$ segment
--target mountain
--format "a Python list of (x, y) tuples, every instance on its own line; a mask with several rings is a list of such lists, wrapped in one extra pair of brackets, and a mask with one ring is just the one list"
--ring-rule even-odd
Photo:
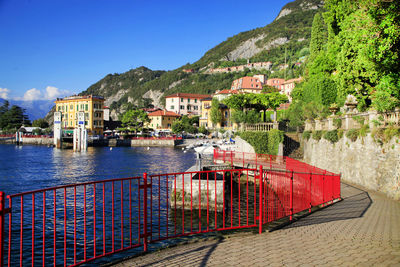
[[(323, 0), (296, 0), (285, 5), (273, 22), (263, 27), (240, 33), (228, 39), (205, 53), (203, 57), (193, 64), (187, 64), (173, 71), (151, 70), (145, 67), (130, 70), (121, 74), (109, 74), (80, 94), (89, 94), (100, 95), (106, 97), (106, 105), (111, 107), (111, 117), (115, 119), (126, 110), (136, 106), (140, 107), (152, 104), (156, 106), (163, 106), (164, 102), (163, 96), (177, 92), (210, 94), (217, 90), (229, 88), (233, 80), (248, 74), (248, 71), (244, 73), (233, 73), (205, 74), (206, 70), (228, 63), (232, 65), (237, 65), (248, 60), (251, 62), (272, 61), (274, 74), (279, 76), (279, 69), (286, 59), (289, 67), (289, 76), (295, 76), (301, 74), (301, 70), (296, 69), (294, 63), (300, 61), (303, 56), (308, 54), (308, 49), (310, 40), (312, 21), (315, 14), (322, 11)], [(194, 73), (183, 72), (184, 69), (193, 69)], [(272, 72), (264, 72), (269, 76)]]
[[(54, 105), (54, 101), (46, 100), (25, 101), (21, 100), (8, 100), (10, 104), (10, 106), (15, 105), (16, 105), (24, 109), (25, 109), (25, 114), (27, 114), (31, 122), (35, 120), (40, 118), (44, 118), (52, 108)], [(0, 98), (0, 105), (4, 104), (5, 100), (5, 99)]]

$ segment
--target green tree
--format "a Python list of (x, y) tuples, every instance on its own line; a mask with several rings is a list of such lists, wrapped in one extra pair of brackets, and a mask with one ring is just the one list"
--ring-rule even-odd
[(323, 18), (320, 13), (316, 13), (318, 14), (315, 14), (313, 22), (311, 31), (310, 50), (310, 54), (309, 61), (312, 62), (315, 58), (323, 49), (327, 41), (327, 30), (326, 25), (323, 20)]
[(213, 98), (211, 106), (210, 115), (211, 120), (214, 125), (215, 125), (222, 122), (222, 118), (223, 118), (220, 108), (220, 103), (217, 98)]
[(150, 122), (150, 120), (146, 112), (145, 111), (136, 109), (137, 110), (129, 110), (124, 113), (121, 120), (123, 126), (135, 131), (135, 134), (142, 129), (143, 129), (144, 124)]
[(43, 128), (41, 129), (47, 128), (49, 127), (49, 123), (44, 119), (43, 118), (35, 120), (32, 122), (32, 126), (34, 127), (38, 127)]

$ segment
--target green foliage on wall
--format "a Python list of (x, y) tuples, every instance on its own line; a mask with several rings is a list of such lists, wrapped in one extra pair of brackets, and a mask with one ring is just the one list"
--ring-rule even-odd
[(261, 154), (266, 154), (277, 155), (278, 153), (279, 144), (283, 142), (284, 134), (281, 130), (274, 129), (268, 132), (256, 132), (252, 131), (240, 132), (239, 136), (246, 141), (251, 145), (252, 145), (256, 153)]
[(336, 130), (331, 130), (333, 131), (328, 131), (324, 134), (323, 138), (327, 140), (331, 142), (331, 143), (335, 143), (338, 142), (339, 138), (338, 135), (338, 131)]

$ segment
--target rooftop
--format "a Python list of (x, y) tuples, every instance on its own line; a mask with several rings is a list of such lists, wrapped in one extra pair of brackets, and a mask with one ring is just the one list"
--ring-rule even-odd
[(164, 97), (167, 98), (181, 97), (184, 98), (197, 98), (201, 99), (206, 98), (211, 96), (209, 95), (198, 94), (184, 93), (177, 93)]
[(163, 110), (159, 110), (148, 114), (148, 116), (165, 116), (176, 117), (180, 117), (180, 115), (174, 112), (170, 111)]
[(57, 98), (56, 101), (72, 100), (85, 99), (92, 99), (105, 100), (104, 97), (100, 96), (90, 95), (82, 96), (76, 95), (72, 95), (74, 96), (71, 96), (63, 98)]

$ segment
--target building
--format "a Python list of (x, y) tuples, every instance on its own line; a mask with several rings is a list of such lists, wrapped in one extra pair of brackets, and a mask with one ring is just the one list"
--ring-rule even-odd
[(85, 126), (88, 131), (88, 135), (103, 135), (104, 117), (104, 103), (105, 99), (103, 97), (90, 95), (86, 96), (78, 96), (74, 95), (69, 97), (62, 98), (58, 98), (55, 102), (56, 106), (56, 111), (62, 112), (62, 128), (67, 129), (72, 129), (78, 127), (78, 112), (85, 112)]
[(274, 87), (280, 90), (281, 90), (281, 87), (285, 81), (285, 79), (277, 78), (271, 78), (273, 79), (268, 79), (266, 82), (267, 85), (270, 86)]
[(266, 75), (262, 74), (256, 74), (258, 75), (254, 75), (253, 77), (258, 78), (262, 84), (265, 84), (266, 82)]
[(172, 95), (166, 96), (166, 109), (167, 111), (171, 111), (180, 115), (200, 115), (201, 101), (201, 99), (203, 99), (211, 96), (209, 95), (194, 94), (186, 93), (177, 93)]
[(209, 97), (209, 98), (202, 99), (201, 104), (201, 115), (199, 119), (199, 125), (208, 128), (223, 128), (230, 129), (232, 128), (231, 115), (231, 110), (225, 105), (221, 103), (220, 102), (219, 109), (222, 115), (222, 119), (221, 123), (215, 124), (211, 121), (211, 116), (210, 114), (212, 102), (213, 97)]
[(212, 97), (208, 97), (201, 100), (201, 114), (199, 120), (199, 124), (200, 128), (202, 126), (207, 128), (212, 126), (210, 125), (212, 125), (210, 117), (210, 113), (212, 101)]
[(292, 100), (291, 94), (296, 85), (302, 81), (302, 80), (301, 76), (300, 78), (291, 79), (284, 82), (281, 86), (280, 92), (281, 94), (285, 94), (288, 98), (290, 103)]
[(261, 93), (262, 89), (262, 84), (258, 78), (254, 77), (250, 77), (246, 76), (235, 80), (232, 83), (231, 90), (236, 90), (240, 93)]
[(219, 102), (220, 101), (221, 101), (225, 99), (226, 98), (227, 98), (233, 94), (237, 94), (240, 93), (236, 90), (232, 90), (227, 89), (219, 91), (218, 91), (214, 94), (213, 98), (217, 98)]
[(174, 112), (163, 110), (159, 110), (148, 114), (148, 118), (149, 117), (151, 121), (146, 126), (153, 129), (161, 129), (159, 130), (171, 129), (172, 124), (176, 119), (180, 117), (180, 115)]

